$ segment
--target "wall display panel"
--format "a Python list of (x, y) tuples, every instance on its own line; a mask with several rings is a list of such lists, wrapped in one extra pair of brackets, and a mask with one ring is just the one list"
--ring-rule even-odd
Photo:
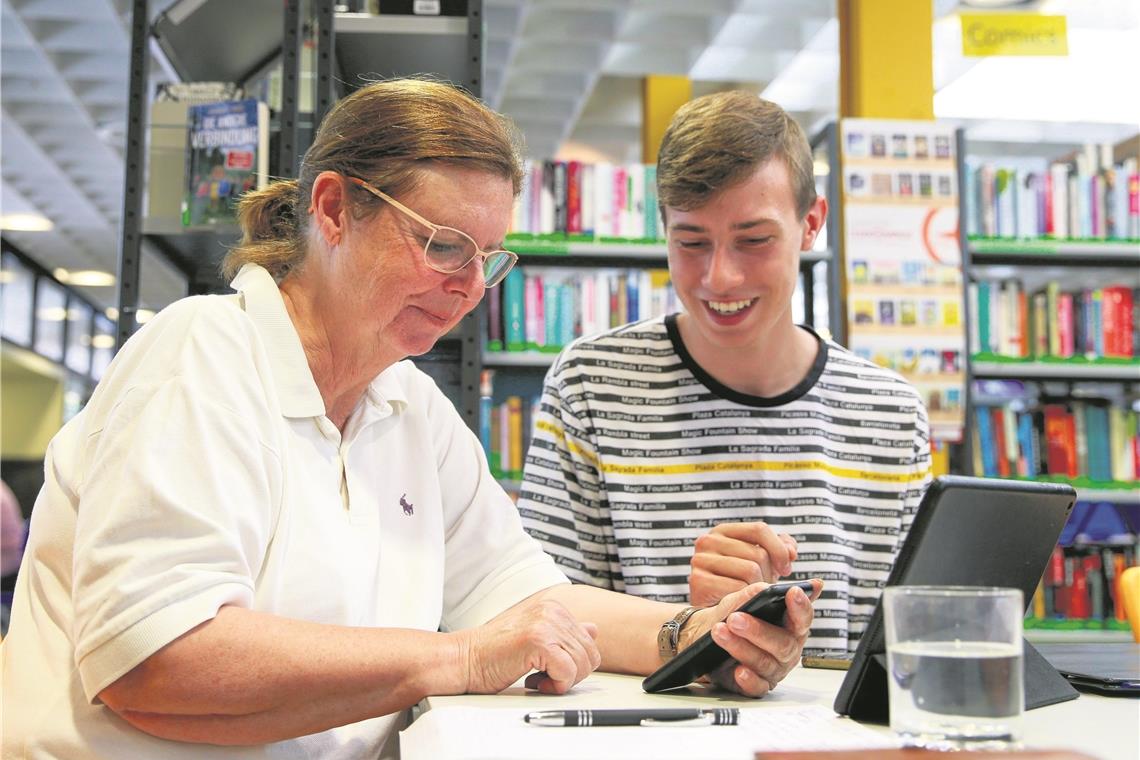
[(23, 346), (30, 347), (32, 338), (32, 317), (35, 282), (34, 273), (14, 255), (6, 252), (2, 257), (2, 268), (0, 268), (0, 318), (2, 322), (0, 329), (4, 338)]
[(70, 369), (85, 375), (89, 372), (91, 363), (91, 340), (93, 309), (88, 305), (73, 298), (67, 310), (67, 343), (64, 361), (65, 365)]
[(92, 356), (91, 377), (97, 381), (101, 379), (107, 367), (110, 363), (114, 355), (115, 343), (115, 325), (112, 321), (101, 314), (96, 314), (94, 322), (94, 333), (92, 339)]
[(62, 361), (64, 352), (64, 339), (67, 314), (67, 297), (66, 290), (56, 282), (42, 277), (38, 281), (36, 287), (35, 333), (34, 350), (42, 356), (57, 361)]

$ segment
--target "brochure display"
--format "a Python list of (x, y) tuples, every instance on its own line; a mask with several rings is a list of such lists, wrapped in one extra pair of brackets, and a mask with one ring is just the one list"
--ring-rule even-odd
[(921, 392), (929, 413), (932, 437), (946, 442), (962, 439), (965, 390), (965, 334), (961, 263), (958, 235), (958, 197), (953, 130), (933, 122), (844, 119), (840, 123), (843, 175), (842, 204), (845, 263), (848, 347), (857, 354), (899, 373)]

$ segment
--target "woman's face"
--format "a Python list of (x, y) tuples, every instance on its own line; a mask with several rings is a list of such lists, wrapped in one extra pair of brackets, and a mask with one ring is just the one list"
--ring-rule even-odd
[[(432, 231), (387, 203), (381, 203), (376, 213), (351, 222), (338, 250), (344, 254), (343, 260), (334, 262), (336, 297), (330, 307), (340, 312), (342, 329), (358, 332), (365, 341), (373, 340), (380, 355), (396, 360), (425, 353), (479, 303), (485, 291), (481, 261), (478, 257), (461, 270), (447, 275), (436, 271), (425, 263), (424, 248)], [(423, 168), (416, 189), (393, 198), (431, 223), (465, 231), (484, 252), (500, 249), (508, 229), (514, 200), (511, 180), (480, 170), (448, 166)]]

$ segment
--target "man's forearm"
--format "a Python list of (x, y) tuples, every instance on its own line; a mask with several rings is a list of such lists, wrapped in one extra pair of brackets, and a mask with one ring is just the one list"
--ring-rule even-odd
[(226, 606), (215, 617), (163, 648), (99, 694), (102, 701), (136, 728), (166, 739), (223, 744), (254, 744), (282, 740), (405, 709), (429, 694), (462, 693), (467, 685), (466, 661), (462, 636), (401, 629), (348, 628), (298, 621)]

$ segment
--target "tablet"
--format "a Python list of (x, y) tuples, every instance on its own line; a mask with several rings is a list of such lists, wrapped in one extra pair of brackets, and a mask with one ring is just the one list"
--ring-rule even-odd
[[(934, 480), (925, 495), (885, 585), (946, 585), (1011, 587), (1021, 589), (1028, 606), (1077, 497), (1070, 485), (945, 475)], [(861, 639), (834, 704), (835, 711), (859, 720), (885, 722), (889, 719), (884, 626), (880, 601)], [(1024, 651), (1026, 710), (1075, 698), (1078, 693), (1026, 642)]]

